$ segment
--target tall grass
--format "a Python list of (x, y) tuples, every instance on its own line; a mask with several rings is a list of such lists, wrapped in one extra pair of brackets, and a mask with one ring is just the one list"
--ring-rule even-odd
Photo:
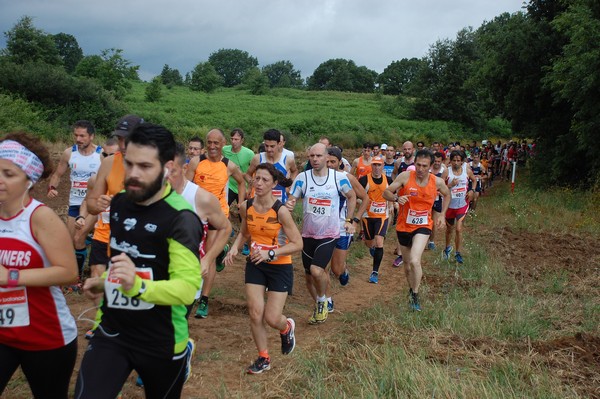
[(399, 145), (406, 140), (437, 140), (462, 137), (466, 134), (457, 124), (432, 121), (411, 121), (393, 115), (382, 109), (382, 100), (393, 101), (389, 98), (371, 94), (332, 92), (315, 92), (293, 89), (271, 89), (268, 94), (260, 96), (251, 95), (247, 91), (234, 88), (222, 88), (211, 94), (192, 91), (185, 87), (175, 87), (165, 91), (165, 97), (158, 102), (146, 102), (143, 95), (147, 83), (136, 82), (126, 100), (131, 112), (136, 113), (153, 122), (163, 124), (185, 139), (193, 135), (204, 135), (210, 128), (219, 127), (226, 131), (239, 126), (248, 133), (247, 146), (256, 147), (262, 140), (262, 133), (269, 128), (276, 128), (287, 134), (288, 147), (300, 150), (317, 141), (324, 134), (345, 148), (358, 148), (366, 141)]
[[(531, 348), (532, 343), (572, 336), (580, 332), (598, 335), (600, 323), (600, 303), (594, 290), (582, 290), (575, 293), (568, 287), (569, 271), (550, 273), (540, 280), (518, 281), (504, 269), (503, 259), (491, 256), (484, 241), (474, 233), (468, 234), (465, 248), (468, 258), (464, 265), (441, 260), (438, 254), (428, 252), (425, 256), (428, 266), (421, 290), (424, 312), (410, 313), (404, 296), (400, 295), (389, 305), (378, 303), (354, 313), (347, 312), (340, 316), (343, 324), (323, 337), (314, 351), (299, 351), (296, 360), (274, 385), (256, 387), (256, 393), (266, 397), (283, 397), (286, 392), (292, 397), (336, 398), (403, 398), (407, 397), (454, 398), (578, 398), (577, 384), (565, 384)], [(591, 194), (559, 191), (541, 192), (531, 188), (524, 182), (515, 196), (496, 191), (492, 197), (484, 197), (478, 222), (485, 226), (487, 216), (499, 227), (513, 224), (517, 218), (514, 209), (531, 216), (539, 206), (551, 206), (554, 221), (545, 223), (533, 216), (532, 223), (517, 228), (553, 231), (558, 224), (565, 224), (580, 233), (597, 234), (598, 230), (589, 228), (579, 221), (592, 216), (586, 205), (578, 203), (577, 199), (590, 200)], [(363, 245), (353, 245), (349, 256), (360, 258), (364, 251)], [(556, 194), (563, 194), (564, 201), (556, 201)]]

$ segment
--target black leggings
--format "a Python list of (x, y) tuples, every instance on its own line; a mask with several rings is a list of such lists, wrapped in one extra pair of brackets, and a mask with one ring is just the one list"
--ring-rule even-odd
[(26, 377), (33, 395), (36, 399), (47, 398), (67, 399), (70, 380), (77, 356), (77, 338), (65, 346), (53, 350), (29, 351), (15, 348), (0, 344), (0, 396), (19, 365)]
[(106, 398), (115, 398), (121, 389), (133, 369), (135, 369), (143, 381), (146, 398), (150, 399), (157, 398), (180, 398), (185, 378), (185, 367), (188, 354), (187, 351), (168, 359), (153, 357), (126, 347), (114, 341), (116, 338), (108, 338), (102, 335), (101, 331), (97, 331), (91, 340), (82, 360), (75, 390), (75, 399)]

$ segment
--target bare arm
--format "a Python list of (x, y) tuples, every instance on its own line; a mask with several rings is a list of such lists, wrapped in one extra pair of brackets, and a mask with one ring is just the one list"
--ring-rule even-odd
[[(436, 187), (439, 192), (443, 197), (441, 215), (445, 216), (448, 209), (451, 198), (450, 191), (444, 180), (440, 177), (436, 177)], [(443, 229), (444, 223), (444, 218), (440, 218), (438, 222), (438, 227)]]
[(357, 158), (353, 161), (352, 166), (350, 172), (352, 175), (356, 176), (356, 172), (358, 165), (358, 163), (359, 159)]
[(186, 179), (193, 182), (195, 176), (195, 172), (200, 161), (199, 157), (195, 155), (190, 161), (185, 171), (185, 175)]
[(204, 257), (200, 260), (202, 265), (210, 265), (217, 257), (227, 242), (232, 229), (229, 221), (225, 216), (221, 209), (220, 204), (217, 198), (202, 188), (198, 188), (195, 199), (198, 212), (200, 218), (207, 220), (210, 225), (215, 229), (209, 232), (213, 237), (211, 240), (212, 245), (207, 250)]
[(225, 261), (226, 265), (231, 266), (235, 257), (237, 256), (240, 247), (250, 239), (250, 235), (247, 228), (246, 217), (247, 219), (247, 201), (243, 201), (239, 208), (239, 214), (241, 218), (240, 231), (237, 236), (232, 246), (226, 256)]
[[(68, 162), (71, 156), (72, 150), (71, 148), (67, 148), (62, 154), (58, 164), (57, 168), (50, 178), (49, 181), (49, 189), (47, 195), (49, 198), (53, 198), (57, 196), (58, 192), (56, 189), (60, 183), (62, 176), (67, 172), (68, 168)], [(55, 189), (50, 189), (50, 187), (55, 187)]]
[(290, 173), (290, 177), (289, 178), (293, 181), (298, 174), (298, 169), (294, 158), (288, 158), (286, 161), (287, 166), (286, 164), (287, 169)]
[(257, 167), (260, 161), (260, 155), (256, 154), (252, 159), (248, 168), (245, 174), (245, 179), (248, 183), (247, 191), (251, 193), (252, 187), (253, 177), (255, 173)]
[(86, 196), (87, 210), (89, 214), (96, 215), (107, 209), (111, 201), (111, 197), (107, 193), (108, 190), (107, 179), (112, 167), (114, 160), (114, 156), (106, 158), (102, 161), (94, 182), (92, 190), (89, 187)]
[(356, 217), (360, 219), (365, 212), (369, 205), (370, 201), (367, 193), (363, 186), (359, 183), (355, 176), (348, 174), (347, 176), (349, 180), (356, 195), (357, 199), (361, 199), (361, 205), (356, 213)]
[(384, 191), (382, 195), (386, 200), (394, 202), (398, 201), (398, 197), (396, 193), (403, 187), (405, 186), (408, 181), (410, 174), (409, 172), (401, 172), (396, 178)]
[[(74, 283), (77, 279), (78, 273), (77, 263), (75, 258), (72, 240), (65, 225), (56, 214), (49, 207), (41, 206), (33, 212), (31, 219), (32, 230), (35, 238), (41, 246), (51, 265), (50, 267), (31, 268), (20, 271), (18, 283), (20, 285), (36, 287), (44, 287), (58, 285), (66, 285)], [(6, 267), (0, 264), (0, 285), (6, 285), (8, 274)]]

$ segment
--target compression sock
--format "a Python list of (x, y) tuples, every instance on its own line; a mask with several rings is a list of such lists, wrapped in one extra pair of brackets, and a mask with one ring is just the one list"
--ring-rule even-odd
[(79, 276), (82, 277), (83, 275), (83, 271), (85, 263), (87, 256), (87, 248), (84, 247), (83, 249), (77, 249), (75, 250), (75, 254), (78, 266), (79, 272)]
[(373, 265), (373, 270), (374, 272), (378, 272), (381, 262), (383, 258), (384, 250), (383, 248), (375, 248), (374, 252)]
[(270, 357), (268, 351), (269, 350), (265, 350), (263, 351), (259, 351), (259, 357), (262, 357), (266, 359), (270, 359)]

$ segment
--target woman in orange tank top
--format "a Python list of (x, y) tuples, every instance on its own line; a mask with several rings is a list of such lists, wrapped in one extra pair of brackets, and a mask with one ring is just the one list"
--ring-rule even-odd
[[(291, 254), (302, 250), (302, 239), (299, 231), (286, 207), (272, 195), (272, 190), (278, 183), (286, 187), (291, 185), (291, 180), (287, 179), (269, 163), (264, 163), (257, 166), (254, 179), (255, 197), (240, 204), (240, 216), (242, 217), (241, 230), (236, 239), (225, 260), (226, 264), (231, 265), (241, 246), (251, 240), (251, 254), (246, 258), (245, 283), (251, 330), (258, 352), (258, 359), (246, 369), (248, 374), (257, 374), (270, 369), (270, 357), (268, 353), (266, 324), (279, 331), (282, 343), (282, 354), (290, 354), (295, 346), (295, 321), (282, 314), (288, 294), (292, 294), (293, 280), (293, 270)], [(264, 298), (266, 289), (268, 289), (266, 304)]]

